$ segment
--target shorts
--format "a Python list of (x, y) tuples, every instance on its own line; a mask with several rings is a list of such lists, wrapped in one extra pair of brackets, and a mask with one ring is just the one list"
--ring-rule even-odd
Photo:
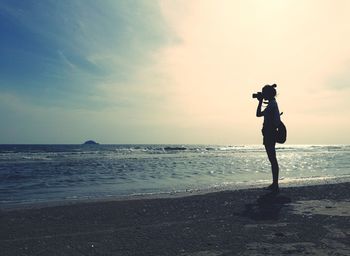
[(267, 129), (263, 128), (262, 130), (263, 138), (263, 144), (266, 145), (275, 145), (276, 143), (276, 138), (277, 130), (275, 129)]

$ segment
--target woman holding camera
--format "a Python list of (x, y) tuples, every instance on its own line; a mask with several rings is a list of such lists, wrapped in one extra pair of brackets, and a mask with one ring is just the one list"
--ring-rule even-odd
[[(279, 174), (279, 167), (278, 162), (276, 156), (276, 148), (275, 150), (277, 129), (280, 123), (280, 115), (277, 102), (275, 101), (276, 91), (277, 84), (271, 85), (266, 85), (262, 88), (262, 92), (257, 94), (256, 97), (259, 102), (257, 107), (256, 116), (259, 117), (264, 116), (264, 121), (262, 130), (263, 138), (263, 143), (265, 147), (271, 166), (272, 171), (273, 183), (266, 188), (275, 192), (279, 192), (278, 178)], [(263, 101), (263, 99), (268, 100), (268, 106), (263, 110), (261, 110)]]

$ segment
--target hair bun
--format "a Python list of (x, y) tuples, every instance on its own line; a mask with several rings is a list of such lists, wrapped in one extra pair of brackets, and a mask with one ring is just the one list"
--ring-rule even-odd
[(278, 86), (276, 84), (272, 84), (272, 87), (276, 88)]

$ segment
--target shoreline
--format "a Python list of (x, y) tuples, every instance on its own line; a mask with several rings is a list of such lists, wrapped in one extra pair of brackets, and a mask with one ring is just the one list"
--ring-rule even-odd
[[(217, 186), (201, 189), (188, 189), (180, 191), (146, 193), (137, 193), (129, 195), (114, 195), (103, 197), (95, 197), (71, 199), (63, 199), (47, 201), (24, 202), (20, 203), (6, 204), (0, 206), (0, 211), (24, 210), (29, 209), (36, 209), (53, 207), (79, 204), (121, 201), (146, 200), (159, 199), (167, 199), (187, 197), (210, 194), (212, 193), (236, 191), (256, 189), (262, 189), (271, 183), (265, 182), (260, 182), (253, 184), (232, 184)], [(300, 187), (319, 186), (333, 184), (350, 183), (350, 175), (339, 177), (321, 177), (307, 178), (305, 182), (305, 178), (293, 179), (294, 180), (282, 179), (280, 181), (280, 187), (282, 190), (287, 188)]]
[(6, 211), (0, 211), (0, 246), (4, 255), (153, 255), (209, 256), (234, 255), (266, 255), (280, 255), (284, 254), (299, 255), (350, 255), (350, 183), (344, 183), (294, 187), (284, 187), (279, 194), (272, 194), (260, 189), (253, 189), (226, 191), (184, 197), (97, 202), (91, 202), (68, 205)]

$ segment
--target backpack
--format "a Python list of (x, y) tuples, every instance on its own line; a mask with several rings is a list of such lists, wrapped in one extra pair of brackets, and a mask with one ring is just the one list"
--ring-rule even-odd
[(281, 144), (285, 143), (287, 136), (287, 131), (286, 127), (282, 121), (280, 121), (280, 123), (277, 129), (276, 138), (276, 142)]

